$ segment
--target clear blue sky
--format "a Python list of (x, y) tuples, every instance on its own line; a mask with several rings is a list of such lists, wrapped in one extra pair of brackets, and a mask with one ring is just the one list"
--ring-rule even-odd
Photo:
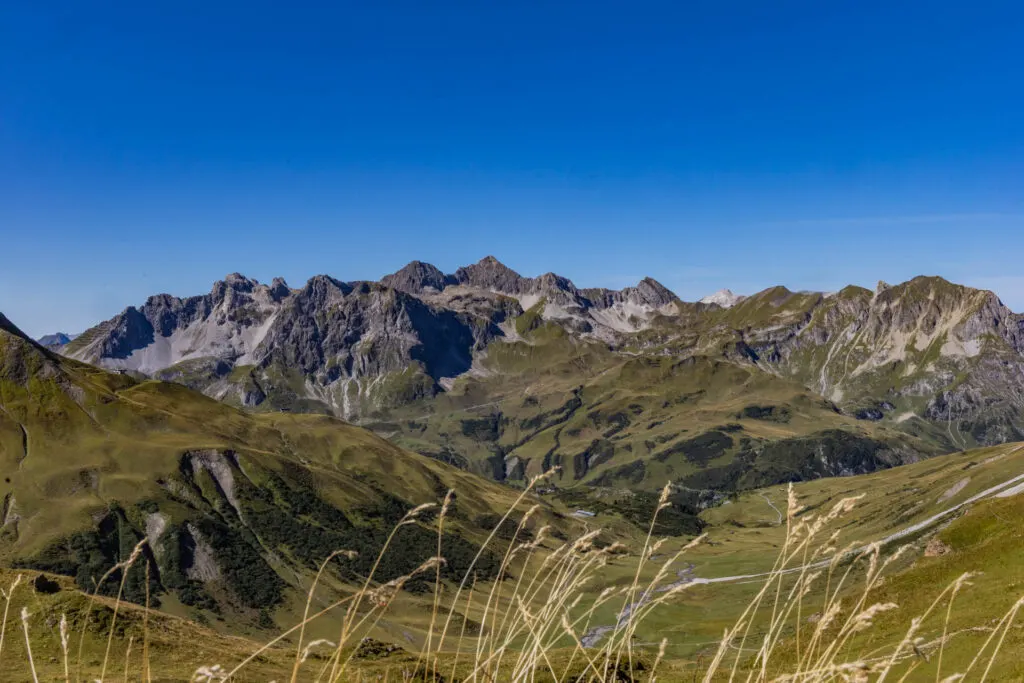
[(994, 289), (1016, 310), (1024, 310), (1024, 13), (1019, 2), (777, 2), (722, 0), (691, 2), (284, 2), (44, 2), (13, 0), (0, 4), (0, 309), (31, 334), (82, 329), (156, 293), (196, 294), (232, 270), (266, 281), (281, 274), (294, 286), (324, 271), (341, 279), (375, 278), (417, 258), (449, 271), (492, 253), (528, 276), (554, 270), (585, 286), (622, 286), (650, 274), (689, 300), (725, 286), (746, 293), (774, 284), (817, 290), (931, 274)]

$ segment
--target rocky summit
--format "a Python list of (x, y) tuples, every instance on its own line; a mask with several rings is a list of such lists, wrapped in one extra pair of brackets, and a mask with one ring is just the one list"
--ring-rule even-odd
[(614, 342), (624, 334), (646, 328), (654, 316), (671, 311), (676, 296), (651, 278), (623, 291), (577, 289), (569, 280), (552, 274), (526, 279), (490, 256), (449, 276), (429, 264), (414, 262), (376, 282), (343, 282), (325, 275), (313, 277), (301, 289), (292, 289), (277, 278), (269, 286), (235, 273), (216, 283), (209, 294), (186, 298), (160, 294), (89, 330), (71, 342), (58, 347), (65, 355), (112, 369), (179, 381), (217, 398), (247, 406), (334, 413), (352, 418), (374, 407), (388, 407), (435, 394), (448, 382), (471, 371), (474, 363), (494, 341), (517, 338), (513, 321), (529, 311), (538, 320), (552, 319), (584, 338)]
[(37, 340), (40, 345), (55, 350), (71, 342), (78, 335), (63, 333), (65, 332), (56, 332), (58, 333), (48, 334), (41, 337)]
[[(678, 382), (692, 385), (693, 395), (669, 417), (736, 413), (758, 405), (777, 417), (798, 409), (775, 399), (781, 394), (826, 408), (807, 427), (772, 437), (803, 437), (825, 427), (873, 438), (886, 431), (880, 443), (903, 439), (893, 452), (925, 454), (1013, 440), (1024, 434), (1024, 396), (1018, 387), (1024, 372), (1024, 319), (1004, 306), (996, 295), (927, 276), (873, 290), (851, 286), (835, 293), (793, 292), (781, 286), (743, 297), (724, 290), (694, 303), (684, 302), (651, 277), (623, 290), (580, 288), (555, 273), (526, 278), (491, 256), (449, 274), (417, 260), (376, 282), (346, 282), (321, 274), (297, 289), (276, 278), (269, 286), (235, 273), (216, 283), (209, 294), (185, 298), (159, 294), (55, 348), (66, 356), (130, 374), (178, 382), (242, 408), (331, 414), (372, 425), (410, 447), (454, 462), (471, 463), (500, 479), (518, 471), (529, 457), (508, 456), (539, 440), (571, 459), (592, 446), (595, 438), (560, 433), (554, 444), (522, 400), (524, 394), (542, 407), (549, 396), (560, 405), (597, 390), (622, 393), (628, 374), (671, 366), (672, 384), (660, 376), (645, 387), (660, 403), (679, 405)], [(436, 416), (454, 409), (497, 414), (492, 442), (482, 442), (442, 427), (410, 427), (418, 416)], [(636, 457), (609, 444), (599, 457), (580, 456), (582, 476), (599, 477), (602, 469), (625, 466)], [(723, 395), (712, 401), (708, 371), (740, 377), (748, 395), (735, 407)], [(511, 413), (538, 425), (508, 432)]]

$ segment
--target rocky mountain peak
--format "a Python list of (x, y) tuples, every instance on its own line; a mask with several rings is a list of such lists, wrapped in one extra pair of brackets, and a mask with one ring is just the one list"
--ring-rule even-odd
[(280, 277), (275, 277), (270, 285), (269, 290), (271, 297), (275, 302), (278, 302), (289, 295), (291, 291), (284, 279)]
[(628, 298), (636, 297), (640, 303), (652, 306), (658, 308), (678, 300), (678, 298), (673, 292), (657, 281), (649, 277), (644, 277), (634, 288), (627, 288), (623, 293), (629, 292)]
[(326, 275), (316, 275), (309, 279), (304, 287), (298, 294), (299, 298), (317, 307), (322, 307), (345, 296), (353, 290), (352, 286)]
[(544, 290), (548, 289), (566, 292), (575, 292), (576, 288), (570, 280), (564, 277), (558, 275), (552, 272), (549, 272), (535, 278), (535, 283), (538, 288)]
[(517, 272), (506, 266), (493, 256), (487, 256), (475, 264), (457, 269), (453, 277), (455, 283), (473, 286), (509, 294), (518, 294), (523, 292), (525, 288), (525, 279)]
[[(223, 280), (215, 282), (211, 290), (211, 298), (215, 304), (223, 304), (229, 309), (234, 307), (241, 301), (248, 299), (247, 295), (251, 295), (259, 284), (256, 280), (248, 278), (236, 272), (227, 275)], [(173, 297), (166, 295), (168, 304)]]
[(415, 260), (392, 274), (385, 276), (381, 279), (381, 284), (403, 292), (416, 294), (428, 289), (440, 291), (448, 284), (448, 280), (442, 271), (431, 264)]
[(48, 334), (41, 337), (37, 340), (40, 345), (52, 349), (62, 347), (75, 339), (78, 336), (74, 334), (69, 334), (62, 332), (56, 332), (58, 333)]
[(257, 280), (249, 278), (237, 272), (226, 275), (222, 281), (214, 283), (212, 292), (216, 295), (227, 290), (243, 293), (251, 293), (260, 285)]
[(233, 272), (225, 276), (224, 281), (227, 284), (233, 286), (250, 286), (258, 283), (254, 280), (252, 280), (237, 272)]

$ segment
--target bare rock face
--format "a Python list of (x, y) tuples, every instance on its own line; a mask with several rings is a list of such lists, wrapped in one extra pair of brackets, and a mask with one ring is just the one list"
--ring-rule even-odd
[[(209, 294), (184, 298), (163, 294), (150, 297), (141, 308), (132, 307), (59, 348), (62, 354), (106, 367), (177, 382), (250, 408), (270, 402), (270, 407), (335, 413), (348, 417), (385, 402), (413, 400), (434, 394), (472, 368), (474, 360), (491, 343), (504, 337), (506, 323), (533, 306), (577, 334), (601, 330), (606, 338), (644, 324), (643, 317), (676, 297), (650, 278), (620, 292), (604, 291), (594, 302), (565, 278), (551, 273), (526, 279), (491, 256), (448, 276), (431, 264), (415, 261), (377, 282), (344, 282), (323, 274), (313, 277), (301, 289), (292, 289), (279, 277), (268, 286), (234, 272), (214, 284)], [(595, 312), (616, 309), (605, 322), (594, 318)]]
[(456, 272), (453, 277), (454, 283), (511, 294), (525, 293), (529, 286), (528, 279), (509, 268), (492, 256), (488, 256), (475, 264), (460, 268)]
[(930, 539), (926, 546), (924, 553), (925, 557), (935, 557), (945, 555), (952, 551), (942, 540), (935, 536)]
[(222, 573), (216, 559), (216, 553), (208, 541), (194, 524), (189, 523), (186, 527), (187, 531), (185, 538), (186, 556), (188, 564), (183, 568), (188, 579), (205, 583), (215, 581), (221, 578)]
[(678, 297), (660, 283), (652, 278), (646, 277), (634, 287), (628, 287), (618, 291), (599, 288), (594, 288), (581, 290), (582, 295), (591, 306), (600, 309), (608, 309), (620, 304), (630, 304), (655, 308), (659, 308), (678, 301)]
[(439, 269), (432, 265), (418, 261), (412, 261), (397, 272), (386, 276), (381, 279), (381, 284), (396, 290), (412, 294), (419, 294), (425, 290), (442, 291), (449, 282), (445, 275)]
[(623, 290), (622, 295), (625, 300), (658, 308), (672, 303), (678, 300), (674, 293), (653, 278), (645, 277), (637, 286)]

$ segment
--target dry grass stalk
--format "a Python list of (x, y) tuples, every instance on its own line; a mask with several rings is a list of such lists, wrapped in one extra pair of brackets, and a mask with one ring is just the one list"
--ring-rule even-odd
[[(451, 597), (445, 619), (441, 619), (444, 527), (454, 493), (446, 494), (437, 521), (437, 553), (408, 574), (378, 585), (373, 578), (399, 527), (415, 523), (433, 504), (410, 509), (392, 531), (359, 589), (312, 615), (314, 593), (335, 557), (354, 555), (351, 551), (335, 551), (322, 563), (308, 591), (302, 620), (252, 653), (230, 671), (216, 665), (197, 668), (193, 681), (229, 681), (260, 655), (297, 632), (289, 682), (361, 680), (363, 672), (351, 667), (360, 641), (374, 631), (408, 581), (428, 573), (434, 580), (430, 623), (415, 668), (402, 671), (402, 680), (461, 680), (467, 683), (534, 680), (540, 675), (560, 682), (605, 683), (612, 680), (655, 681), (670, 642), (662, 638), (652, 666), (640, 669), (634, 645), (639, 627), (650, 614), (689, 588), (689, 582), (667, 585), (674, 562), (704, 539), (699, 536), (663, 562), (651, 564), (667, 540), (653, 538), (658, 513), (668, 505), (669, 487), (664, 488), (625, 587), (606, 588), (595, 596), (591, 585), (612, 559), (626, 550), (621, 544), (596, 549), (597, 529), (550, 547), (547, 527), (542, 527), (530, 542), (520, 540), (527, 522), (540, 511), (536, 505), (525, 512), (504, 550), (495, 580), (481, 587), (473, 570), (502, 527), (539, 478), (530, 483), (481, 546)], [(775, 563), (755, 595), (731, 628), (726, 629), (703, 678), (706, 683), (728, 677), (729, 681), (816, 683), (842, 681), (883, 683), (891, 678), (903, 681), (921, 666), (927, 653), (935, 653), (935, 683), (988, 679), (1024, 601), (1023, 597), (997, 622), (965, 671), (951, 674), (942, 671), (946, 644), (957, 634), (948, 629), (955, 599), (973, 576), (965, 573), (944, 589), (897, 641), (867, 653), (850, 652), (883, 614), (899, 609), (895, 603), (871, 599), (882, 580), (908, 550), (906, 545), (885, 556), (880, 546), (852, 544), (837, 552), (838, 536), (830, 528), (856, 507), (857, 498), (843, 499), (823, 516), (804, 514), (790, 486), (787, 503), (786, 536)], [(88, 600), (78, 646), (77, 679), (82, 679), (82, 644), (96, 598), (104, 582), (118, 570), (122, 572), (99, 679), (105, 676), (127, 572), (142, 554), (145, 538), (127, 559), (103, 575)], [(305, 641), (306, 625), (339, 607), (345, 607), (338, 641)], [(598, 648), (587, 635), (598, 612), (615, 604), (617, 619)], [(149, 657), (149, 563), (143, 629), (143, 679), (151, 680)], [(59, 628), (64, 681), (70, 681), (68, 620), (63, 614)], [(807, 634), (802, 615), (805, 599), (822, 600), (821, 616)], [(922, 629), (934, 613), (944, 613), (940, 638), (925, 642)], [(28, 610), (21, 609), (30, 677), (38, 681), (31, 648)], [(332, 649), (319, 671), (302, 672), (315, 647)], [(0, 633), (0, 654), (12, 595), (22, 579), (19, 575), (4, 594), (6, 602)], [(462, 621), (454, 647), (445, 648), (460, 604)], [(123, 677), (128, 680), (134, 638), (128, 638)], [(451, 657), (450, 674), (442, 678), (438, 666), (445, 657)], [(468, 633), (471, 614), (478, 621), (479, 633)], [(514, 568), (515, 580), (504, 580)]]

